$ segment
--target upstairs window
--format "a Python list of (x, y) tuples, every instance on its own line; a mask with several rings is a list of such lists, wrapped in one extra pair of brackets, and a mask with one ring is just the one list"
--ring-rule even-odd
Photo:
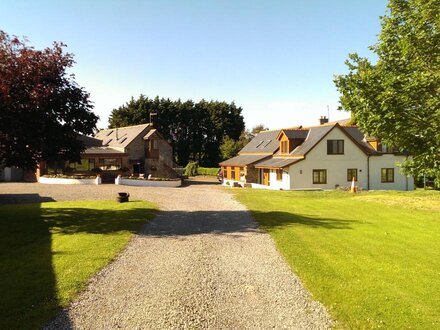
[(379, 150), (377, 150), (383, 153), (397, 153), (399, 151), (398, 149), (391, 146), (389, 146), (385, 144), (379, 144)]
[(327, 154), (330, 155), (340, 154), (344, 154), (344, 140), (327, 140)]
[(156, 139), (153, 139), (149, 140), (149, 149), (150, 151), (153, 150), (157, 149), (157, 141)]
[(281, 152), (282, 154), (286, 154), (289, 153), (288, 146), (288, 141), (281, 141)]

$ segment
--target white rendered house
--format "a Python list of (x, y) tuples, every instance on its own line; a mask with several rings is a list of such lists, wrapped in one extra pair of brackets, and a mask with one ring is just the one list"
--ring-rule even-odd
[[(398, 165), (409, 156), (380, 144), (376, 139), (366, 139), (364, 135), (356, 126), (346, 124), (347, 120), (339, 123), (324, 123), (320, 126), (304, 128), (300, 127), (280, 130), (277, 136), (279, 147), (272, 155), (254, 164), (255, 169), (259, 170), (257, 180), (252, 181), (252, 187), (289, 190), (296, 189), (334, 189), (340, 187), (349, 187), (354, 177), (356, 186), (365, 190), (414, 190), (414, 179), (402, 174)], [(226, 177), (225, 183), (229, 181), (229, 185), (240, 184), (240, 180)], [(258, 135), (253, 139), (259, 139)]]

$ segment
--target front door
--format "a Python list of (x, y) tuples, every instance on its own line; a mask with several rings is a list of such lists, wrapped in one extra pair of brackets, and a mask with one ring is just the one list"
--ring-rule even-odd
[(133, 164), (132, 168), (132, 172), (134, 176), (139, 176), (139, 175), (141, 172), (140, 163), (135, 163), (137, 164)]
[(270, 170), (266, 169), (264, 169), (263, 172), (263, 185), (265, 185), (269, 186), (270, 184), (270, 178), (269, 180), (270, 175), (268, 174), (270, 174)]

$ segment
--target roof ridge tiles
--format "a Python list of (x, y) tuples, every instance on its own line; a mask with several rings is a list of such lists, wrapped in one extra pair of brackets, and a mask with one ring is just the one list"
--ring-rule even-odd
[(118, 129), (123, 129), (136, 127), (143, 126), (149, 126), (152, 124), (150, 123), (146, 123), (144, 124), (140, 124), (127, 126), (119, 127), (106, 128), (98, 130), (101, 132), (102, 131), (106, 131)]

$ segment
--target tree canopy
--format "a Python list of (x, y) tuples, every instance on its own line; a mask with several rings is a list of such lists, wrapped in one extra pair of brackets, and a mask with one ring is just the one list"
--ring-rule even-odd
[(223, 141), (220, 147), (221, 156), (223, 160), (231, 158), (236, 156), (243, 147), (247, 144), (260, 132), (269, 129), (262, 124), (258, 124), (250, 130), (249, 129), (243, 130), (238, 140), (234, 140), (227, 136)]
[(342, 109), (350, 111), (356, 123), (368, 134), (379, 138), (387, 144), (392, 145), (409, 152), (412, 157), (402, 165), (408, 174), (424, 174), (435, 176), (439, 185), (440, 183), (440, 0), (389, 0), (387, 14), (381, 18), (381, 29), (378, 42), (369, 48), (377, 55), (378, 61), (374, 64), (356, 54), (350, 54), (347, 63), (349, 74), (335, 76), (335, 83), (341, 94), (340, 101)]
[(68, 75), (66, 71), (74, 65), (73, 54), (63, 53), (64, 43), (54, 43), (52, 48), (37, 50), (29, 46), (27, 42), (16, 37), (11, 37), (6, 33), (0, 30), (0, 158), (5, 166), (17, 166), (25, 168), (34, 169), (40, 159), (53, 160), (64, 160), (79, 161), (80, 153), (84, 148), (81, 142), (77, 140), (77, 134), (92, 134), (98, 118), (92, 111), (93, 106), (89, 100), (89, 94), (76, 84), (73, 75)]
[(190, 161), (196, 161), (203, 166), (216, 166), (221, 159), (220, 146), (226, 136), (237, 141), (245, 127), (241, 108), (232, 103), (202, 100), (196, 103), (191, 100), (185, 101), (173, 101), (168, 98), (149, 98), (141, 94), (137, 99), (132, 98), (129, 102), (112, 111), (109, 120), (110, 127), (119, 127), (146, 123), (150, 122), (150, 114), (158, 114), (151, 117), (154, 125), (161, 133), (172, 144), (178, 164), (185, 165)]

